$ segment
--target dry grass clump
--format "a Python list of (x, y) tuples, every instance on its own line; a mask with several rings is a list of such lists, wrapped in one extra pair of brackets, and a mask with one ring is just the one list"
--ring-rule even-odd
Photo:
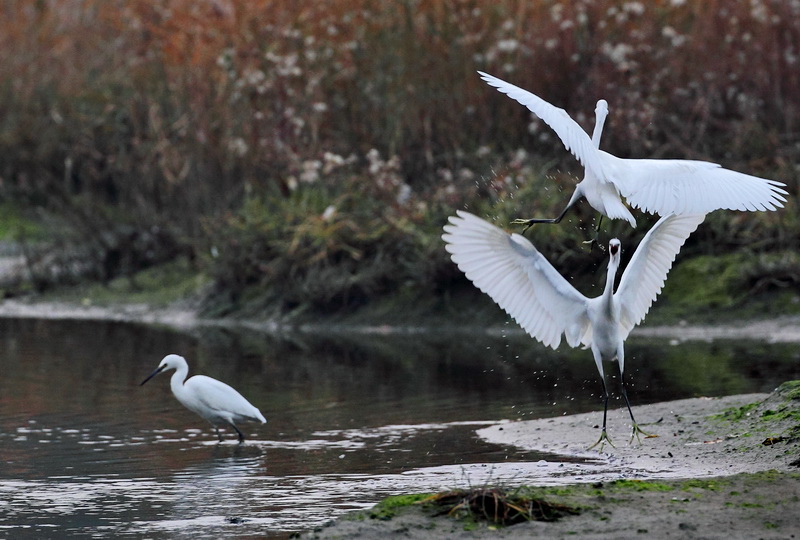
[(443, 508), (437, 515), (447, 514), (454, 517), (469, 518), (478, 521), (486, 521), (498, 525), (507, 526), (528, 521), (555, 521), (566, 515), (579, 513), (578, 509), (564, 505), (550, 502), (537, 498), (514, 493), (510, 494), (499, 488), (475, 488), (467, 490), (456, 490), (436, 494), (420, 502), (432, 503)]

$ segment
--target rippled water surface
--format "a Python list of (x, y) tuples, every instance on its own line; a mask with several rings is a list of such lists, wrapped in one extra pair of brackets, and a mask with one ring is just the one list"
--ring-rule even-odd
[[(475, 437), (475, 429), (502, 419), (528, 419), (599, 409), (599, 382), (589, 351), (548, 351), (528, 338), (458, 334), (283, 336), (256, 332), (206, 329), (190, 334), (131, 324), (0, 319), (0, 536), (10, 538), (79, 537), (217, 538), (286, 537), (292, 532), (318, 526), (348, 510), (369, 507), (385, 495), (507, 480), (523, 481), (527, 471), (559, 458), (485, 444)], [(797, 346), (736, 342), (674, 344), (632, 339), (627, 345), (626, 377), (630, 371), (631, 399), (637, 404), (696, 396), (770, 391), (782, 381), (799, 377)], [(169, 375), (160, 375), (141, 388), (139, 384), (171, 351), (186, 356), (192, 373), (202, 373), (230, 383), (263, 412), (269, 424), (243, 426), (248, 442), (239, 446), (232, 435), (221, 445), (206, 422), (181, 407), (169, 390)]]

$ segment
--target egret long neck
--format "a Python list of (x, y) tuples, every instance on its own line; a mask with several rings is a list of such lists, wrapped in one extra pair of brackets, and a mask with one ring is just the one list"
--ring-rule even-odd
[(619, 258), (612, 256), (609, 261), (605, 288), (601, 297), (601, 301), (604, 312), (612, 316), (614, 312), (614, 290), (615, 278), (619, 264)]
[(178, 367), (171, 377), (170, 382), (171, 389), (173, 393), (176, 397), (180, 397), (184, 391), (184, 382), (187, 376), (188, 372), (188, 365), (183, 365)]
[(592, 142), (596, 148), (599, 148), (600, 143), (605, 121), (608, 113), (607, 108), (599, 103), (595, 111), (596, 115), (596, 121), (592, 137)]

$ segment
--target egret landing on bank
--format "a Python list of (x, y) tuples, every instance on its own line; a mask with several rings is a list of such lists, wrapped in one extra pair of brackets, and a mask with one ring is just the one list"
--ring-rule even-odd
[(214, 427), (218, 437), (221, 443), (223, 438), (219, 431), (219, 427), (230, 426), (237, 432), (240, 444), (246, 439), (243, 434), (236, 425), (236, 422), (251, 421), (266, 423), (265, 419), (258, 409), (248, 402), (240, 393), (230, 386), (218, 380), (202, 375), (196, 375), (186, 380), (189, 368), (185, 359), (181, 356), (174, 354), (169, 354), (161, 361), (158, 368), (143, 381), (140, 386), (144, 384), (163, 371), (171, 369), (176, 369), (170, 380), (172, 392), (181, 404), (210, 422)]
[(532, 93), (483, 72), (478, 72), (483, 80), (526, 107), (554, 130), (565, 146), (585, 167), (584, 179), (577, 184), (575, 191), (561, 214), (553, 219), (521, 219), (514, 222), (529, 227), (535, 223), (558, 223), (572, 206), (583, 196), (595, 210), (610, 218), (627, 220), (634, 228), (637, 222), (620, 197), (624, 197), (630, 205), (661, 216), (672, 214), (704, 214), (719, 209), (750, 211), (775, 210), (782, 207), (787, 194), (782, 183), (729, 170), (711, 162), (674, 159), (621, 159), (599, 149), (603, 126), (608, 112), (607, 101), (599, 100), (595, 109), (596, 122), (592, 138), (562, 109), (552, 105)]
[(457, 211), (458, 217), (450, 217), (443, 238), (452, 259), (477, 288), (487, 294), (533, 337), (547, 346), (557, 350), (563, 333), (569, 346), (581, 345), (591, 349), (602, 382), (604, 407), (602, 431), (599, 439), (591, 448), (606, 442), (612, 444), (605, 429), (609, 396), (604, 376), (603, 361), (618, 360), (622, 392), (633, 426), (632, 439), (644, 433), (635, 421), (626, 392), (624, 376), (624, 342), (632, 329), (643, 319), (662, 288), (675, 257), (688, 237), (704, 219), (704, 214), (671, 215), (661, 218), (645, 236), (624, 271), (618, 289), (614, 292), (615, 277), (620, 264), (621, 244), (616, 238), (610, 241), (608, 270), (605, 289), (599, 297), (587, 298), (575, 289), (526, 238), (518, 234), (511, 234), (467, 212)]

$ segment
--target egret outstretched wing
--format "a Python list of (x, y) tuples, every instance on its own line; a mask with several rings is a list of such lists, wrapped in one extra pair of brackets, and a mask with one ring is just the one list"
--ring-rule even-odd
[[(725, 169), (718, 164), (704, 161), (671, 159), (629, 159), (619, 158), (597, 148), (608, 107), (603, 100), (599, 101), (596, 110), (598, 120), (593, 138), (596, 144), (592, 144), (592, 140), (565, 111), (550, 104), (532, 93), (492, 76), (479, 72), (485, 81), (529, 109), (553, 129), (567, 148), (585, 166), (585, 178), (577, 185), (580, 192), (596, 210), (614, 219), (626, 219), (635, 227), (635, 221), (618, 197), (623, 196), (629, 205), (658, 215), (681, 214), (703, 214), (720, 209), (747, 211), (770, 211), (782, 208), (788, 194), (783, 183)], [(558, 222), (560, 218), (552, 220), (534, 219), (527, 222)], [(576, 201), (573, 197), (564, 212)]]
[(782, 207), (787, 192), (781, 188), (784, 184), (726, 169), (715, 163), (692, 160), (621, 159), (600, 150), (605, 179), (612, 182), (629, 204), (644, 211), (661, 215), (706, 213), (719, 209), (750, 211), (775, 210)]
[(525, 329), (530, 335), (554, 349), (560, 345), (562, 333), (566, 335), (567, 342), (574, 347), (582, 342), (589, 329), (589, 322), (587, 314), (587, 299), (562, 277), (528, 240), (517, 234), (510, 235), (501, 229), (467, 212), (457, 211), (458, 217), (450, 217), (443, 236), (452, 259), (465, 274), (479, 289), (487, 294)]
[(624, 272), (614, 298), (620, 310), (620, 324), (623, 329), (623, 341), (634, 327), (643, 319), (663, 287), (668, 273), (678, 253), (688, 237), (704, 220), (706, 214), (682, 214), (662, 217), (648, 232), (639, 245)]
[(602, 166), (597, 155), (597, 150), (591, 139), (581, 126), (574, 121), (564, 109), (556, 107), (532, 93), (495, 77), (479, 71), (481, 78), (489, 84), (527, 108), (554, 130), (565, 146), (585, 167), (600, 171)]

